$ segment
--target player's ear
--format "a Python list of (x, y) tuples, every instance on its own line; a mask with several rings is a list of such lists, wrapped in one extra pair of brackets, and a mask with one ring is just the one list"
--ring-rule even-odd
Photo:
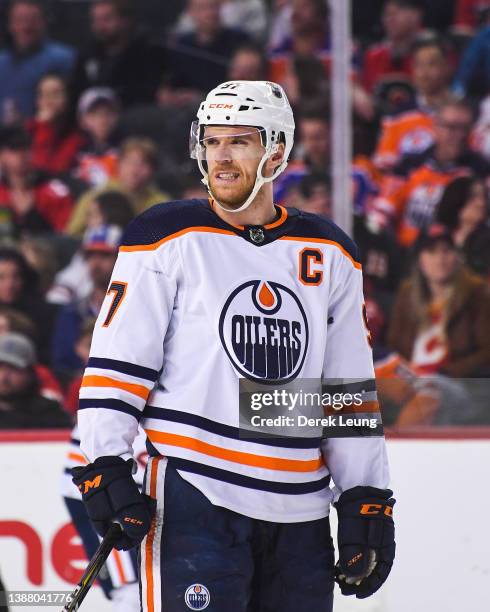
[(271, 176), (276, 168), (282, 164), (284, 158), (285, 148), (284, 143), (278, 143), (278, 150), (269, 157), (266, 162), (264, 170), (265, 170), (265, 176)]

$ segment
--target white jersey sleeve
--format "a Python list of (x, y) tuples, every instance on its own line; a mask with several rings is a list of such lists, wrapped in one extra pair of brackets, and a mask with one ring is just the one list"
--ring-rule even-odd
[[(351, 386), (359, 389), (365, 380), (364, 402), (358, 413), (380, 419), (379, 409), (374, 382), (375, 377), (369, 331), (365, 311), (361, 265), (353, 265), (345, 258), (339, 259), (335, 277), (337, 281), (332, 289), (329, 303), (327, 339), (323, 371), (323, 377), (326, 384), (330, 380), (342, 380), (346, 393)], [(332, 437), (323, 441), (322, 450), (335, 485), (334, 494), (334, 502), (343, 491), (358, 485), (386, 488), (389, 482), (389, 474), (384, 436), (362, 437)]]
[[(154, 387), (163, 364), (164, 344), (177, 290), (177, 277), (180, 266), (171, 243), (158, 249), (145, 249), (143, 244), (134, 250), (129, 246), (121, 247), (113, 272), (108, 291), (97, 320), (91, 346), (90, 356), (81, 386), (78, 416), (82, 452), (92, 461), (99, 456), (109, 455), (130, 458), (133, 454), (132, 445), (138, 431), (138, 425), (149, 395)], [(132, 242), (138, 241), (138, 218), (127, 231), (133, 235)]]

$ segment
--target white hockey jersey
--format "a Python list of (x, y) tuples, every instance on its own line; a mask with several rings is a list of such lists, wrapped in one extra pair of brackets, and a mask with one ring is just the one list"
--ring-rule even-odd
[[(245, 440), (239, 436), (239, 379), (288, 381), (297, 377), (371, 379), (375, 378), (363, 312), (362, 274), (356, 245), (331, 222), (297, 210), (277, 207), (278, 219), (267, 226), (232, 226), (219, 218), (206, 199), (159, 204), (136, 219), (127, 230), (93, 337), (90, 357), (81, 388), (78, 418), (82, 450), (92, 461), (103, 454), (129, 457), (140, 422), (157, 453), (168, 457), (181, 476), (198, 488), (213, 503), (254, 518), (278, 522), (308, 521), (327, 516), (331, 501), (342, 491), (357, 485), (388, 486), (388, 468), (383, 437), (312, 439), (289, 438)], [(332, 476), (336, 489), (328, 488)]]

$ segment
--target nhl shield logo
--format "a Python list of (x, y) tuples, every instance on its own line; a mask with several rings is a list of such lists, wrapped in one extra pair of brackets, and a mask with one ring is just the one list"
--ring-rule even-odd
[(276, 382), (286, 383), (297, 377), (303, 365), (308, 346), (309, 334), (307, 318), (303, 307), (299, 299), (291, 289), (276, 282), (268, 281), (252, 280), (238, 286), (227, 299), (221, 313), (219, 327), (220, 338), (227, 355), (237, 371), (244, 377), (260, 383)]

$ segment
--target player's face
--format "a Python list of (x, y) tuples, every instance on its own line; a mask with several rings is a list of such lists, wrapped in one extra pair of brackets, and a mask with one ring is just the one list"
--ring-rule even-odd
[(259, 132), (255, 128), (245, 127), (210, 126), (205, 129), (204, 142), (210, 189), (217, 200), (231, 208), (237, 208), (247, 199), (255, 184), (257, 168), (264, 152)]

